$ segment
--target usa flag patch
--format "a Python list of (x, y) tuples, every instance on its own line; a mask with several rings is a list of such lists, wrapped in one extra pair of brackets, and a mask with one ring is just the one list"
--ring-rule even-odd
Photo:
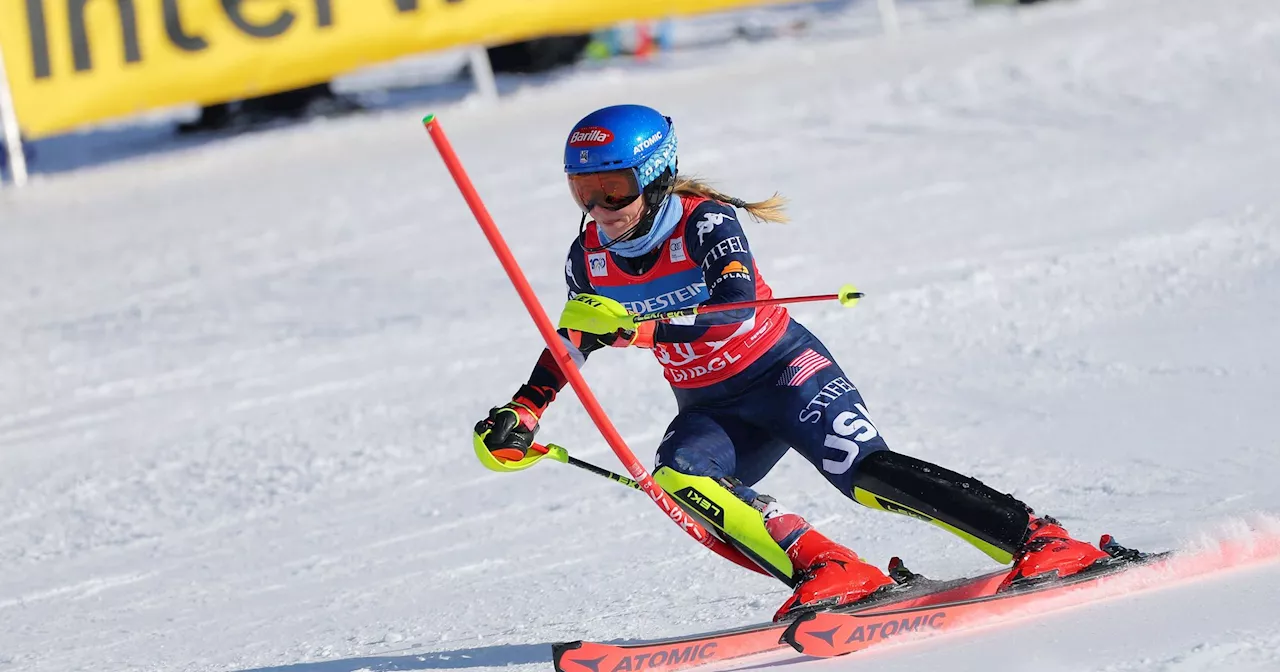
[(777, 383), (778, 386), (800, 386), (817, 372), (831, 365), (832, 362), (812, 349), (806, 349), (786, 366)]

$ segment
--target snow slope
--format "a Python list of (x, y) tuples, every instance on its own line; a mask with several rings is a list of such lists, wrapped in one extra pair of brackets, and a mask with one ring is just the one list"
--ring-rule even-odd
[[(558, 165), (561, 139), (575, 120), (595, 106), (631, 100), (656, 105), (678, 122), (683, 166), (750, 200), (779, 190), (792, 199), (793, 225), (749, 228), (762, 271), (779, 295), (827, 291), (853, 280), (869, 295), (853, 312), (805, 305), (792, 312), (824, 338), (863, 393), (890, 446), (977, 476), (1055, 516), (1084, 537), (1110, 532), (1131, 546), (1166, 549), (1256, 515), (1280, 513), (1275, 415), (1280, 396), (1280, 6), (1272, 0), (1089, 0), (915, 28), (897, 42), (827, 37), (712, 47), (651, 66), (589, 69), (513, 93), (498, 106), (405, 107), (156, 153), (36, 179), (29, 189), (0, 195), (0, 671), (147, 670), (546, 670), (554, 640), (658, 637), (766, 619), (786, 595), (784, 586), (729, 565), (693, 544), (634, 492), (555, 464), (508, 476), (483, 471), (469, 451), (469, 427), (525, 379), (540, 341), (417, 121), (437, 112), (547, 308), (559, 311), (563, 255), (578, 222)], [(803, 669), (1133, 671), (1280, 669), (1280, 567), (1270, 566), (959, 637), (914, 642)], [(983, 555), (932, 527), (850, 505), (802, 460), (788, 456), (761, 486), (876, 563), (900, 554), (920, 573), (948, 577), (991, 568)], [(648, 353), (623, 352), (594, 357), (585, 374), (633, 449), (647, 461), (675, 407)], [(569, 392), (546, 418), (542, 435), (587, 460), (617, 465)], [(739, 665), (785, 669), (798, 661), (786, 656)]]

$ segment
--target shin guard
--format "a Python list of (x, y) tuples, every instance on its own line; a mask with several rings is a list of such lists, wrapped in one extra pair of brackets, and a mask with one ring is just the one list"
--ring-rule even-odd
[(1001, 564), (1009, 564), (1022, 547), (1028, 531), (1030, 507), (1010, 495), (999, 492), (974, 479), (903, 454), (882, 450), (865, 457), (854, 477), (852, 496), (855, 501), (868, 507), (901, 514), (929, 522), (959, 536)]
[(714, 478), (684, 474), (664, 466), (653, 473), (654, 480), (684, 509), (704, 522), (724, 541), (731, 544), (763, 569), (793, 588), (796, 583), (795, 573), (788, 555), (771, 536), (765, 525), (762, 511), (745, 502)]

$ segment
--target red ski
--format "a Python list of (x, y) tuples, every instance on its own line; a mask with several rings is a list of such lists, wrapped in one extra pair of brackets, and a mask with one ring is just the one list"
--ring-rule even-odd
[[(763, 623), (725, 630), (661, 640), (624, 644), (577, 641), (553, 645), (553, 663), (557, 672), (674, 672), (697, 666), (786, 649), (788, 644), (781, 638), (792, 621)], [(947, 581), (932, 581), (912, 574), (896, 562), (891, 562), (890, 573), (900, 584), (837, 612), (842, 613), (862, 613), (957, 600), (994, 591), (1008, 573), (1007, 569), (981, 576)]]
[(581, 641), (553, 644), (553, 663), (557, 672), (621, 672), (625, 671), (670, 672), (786, 648), (780, 637), (789, 623), (768, 623), (698, 635), (633, 644), (610, 644)]
[(1067, 579), (1026, 584), (997, 593), (1008, 570), (948, 581), (933, 581), (911, 573), (896, 559), (890, 563), (890, 575), (899, 584), (848, 607), (807, 613), (781, 623), (761, 623), (732, 629), (654, 641), (620, 644), (580, 641), (553, 644), (553, 661), (556, 672), (671, 672), (784, 649), (789, 645), (810, 656), (834, 656), (850, 653), (912, 633), (961, 630), (967, 625), (1005, 615), (1038, 613), (1094, 601), (1111, 593), (1086, 593), (1109, 577), (1118, 580), (1127, 569), (1150, 569), (1133, 573), (1134, 584), (1121, 586), (1127, 591), (1157, 587), (1220, 570), (1280, 558), (1280, 538), (1267, 536), (1231, 541), (1203, 551), (1149, 555), (1126, 549), (1104, 535), (1101, 545), (1113, 559)]
[[(1029, 584), (983, 595), (977, 590), (970, 596), (956, 600), (940, 600), (930, 596), (857, 612), (812, 612), (802, 615), (788, 625), (782, 638), (799, 652), (815, 657), (828, 657), (848, 654), (912, 633), (961, 630), (968, 626), (1002, 617), (1039, 615), (1081, 604), (1092, 603), (1112, 595), (1169, 586), (1178, 581), (1252, 563), (1276, 559), (1280, 554), (1280, 546), (1275, 539), (1259, 539), (1224, 542), (1220, 547), (1199, 552), (1185, 552), (1144, 555), (1118, 545), (1108, 536), (1104, 536), (1101, 545), (1113, 558), (1064, 579)], [(1094, 589), (1108, 583), (1108, 578), (1124, 582), (1115, 584), (1116, 590), (1100, 592)]]

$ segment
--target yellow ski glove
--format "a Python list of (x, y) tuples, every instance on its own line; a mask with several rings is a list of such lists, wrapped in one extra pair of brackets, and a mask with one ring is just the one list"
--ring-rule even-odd
[(590, 294), (579, 294), (567, 302), (560, 319), (558, 327), (569, 330), (571, 340), (574, 332), (598, 336), (601, 343), (617, 347), (635, 346), (649, 348), (653, 346), (653, 335), (656, 323), (651, 321), (636, 323), (633, 316), (617, 301), (605, 296)]

